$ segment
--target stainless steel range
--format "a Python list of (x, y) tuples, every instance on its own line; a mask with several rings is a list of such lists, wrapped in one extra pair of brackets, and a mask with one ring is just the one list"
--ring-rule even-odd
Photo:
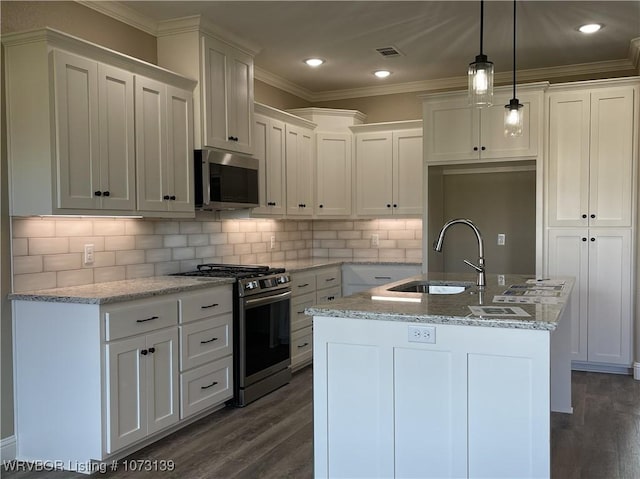
[(234, 405), (243, 406), (288, 383), (291, 379), (290, 362), (290, 305), (291, 299), (290, 276), (281, 268), (271, 268), (267, 266), (251, 265), (204, 264), (198, 266), (197, 271), (179, 274), (187, 276), (233, 277), (237, 280), (234, 286)]

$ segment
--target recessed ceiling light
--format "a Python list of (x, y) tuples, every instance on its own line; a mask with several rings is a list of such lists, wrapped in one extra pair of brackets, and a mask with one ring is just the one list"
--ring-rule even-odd
[(598, 31), (603, 28), (603, 24), (592, 23), (594, 24), (586, 24), (579, 27), (578, 30), (582, 33), (589, 34), (594, 33)]
[(391, 72), (386, 70), (378, 70), (373, 73), (376, 77), (381, 78), (385, 78), (391, 75)]
[(310, 58), (303, 61), (309, 66), (312, 67), (317, 67), (325, 63), (325, 60), (320, 58)]

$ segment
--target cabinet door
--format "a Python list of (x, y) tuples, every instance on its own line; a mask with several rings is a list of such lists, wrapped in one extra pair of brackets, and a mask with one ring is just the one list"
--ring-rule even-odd
[(422, 214), (423, 166), (422, 139), (422, 129), (393, 132), (393, 214)]
[(589, 234), (588, 346), (588, 361), (622, 365), (631, 365), (632, 317), (631, 234), (629, 229), (590, 229)]
[(440, 102), (424, 103), (424, 128), (426, 155), (426, 162), (448, 162), (456, 160), (477, 160), (479, 143), (479, 112), (475, 109), (468, 106), (466, 97)]
[(193, 118), (191, 93), (171, 86), (167, 86), (167, 160), (166, 187), (163, 197), (169, 196), (168, 204), (170, 211), (190, 212), (194, 211), (193, 172), (193, 153), (192, 126)]
[(351, 214), (352, 191), (351, 187), (352, 181), (351, 172), (352, 168), (351, 151), (351, 134), (327, 133), (319, 133), (316, 135), (317, 147), (316, 174), (317, 198), (316, 215), (321, 216), (338, 216)]
[(58, 162), (57, 195), (57, 207), (62, 208), (95, 209), (100, 205), (100, 198), (93, 194), (100, 189), (98, 94), (98, 75), (96, 62), (60, 51), (54, 51), (55, 97), (55, 110), (57, 130), (57, 158)]
[(295, 216), (311, 215), (313, 211), (313, 142), (311, 130), (286, 124), (286, 187), (287, 214)]
[(227, 115), (228, 107), (226, 99), (228, 89), (227, 60), (225, 44), (208, 37), (203, 37), (203, 65), (202, 80), (203, 86), (202, 90), (203, 106), (203, 146), (216, 147), (229, 149), (231, 133), (228, 128)]
[(364, 133), (356, 136), (356, 209), (358, 215), (392, 215), (393, 186), (392, 175), (393, 175), (392, 160), (393, 151), (392, 135), (389, 131), (380, 133)]
[(253, 88), (253, 60), (251, 56), (233, 49), (228, 49), (227, 65), (228, 69), (228, 94), (227, 98), (229, 131), (234, 138), (233, 150), (250, 154), (252, 150), (252, 136), (254, 95)]
[(495, 95), (492, 107), (481, 109), (480, 134), (480, 157), (486, 159), (509, 158), (526, 156), (535, 157), (538, 152), (538, 137), (539, 97), (535, 94), (520, 92), (517, 97), (522, 105), (523, 123), (522, 135), (518, 137), (504, 136), (504, 106), (509, 103), (512, 95), (508, 94)]
[(203, 142), (205, 146), (216, 147), (246, 153), (251, 153), (251, 134), (253, 119), (253, 58), (238, 51), (225, 43), (209, 37), (203, 37), (203, 88), (202, 92), (204, 105), (203, 111), (204, 115)]
[(97, 188), (101, 193), (103, 208), (117, 210), (135, 210), (135, 136), (134, 113), (134, 78), (132, 73), (106, 65), (98, 64), (98, 101), (100, 141), (100, 183)]
[(285, 126), (283, 122), (260, 115), (255, 115), (254, 156), (259, 162), (259, 183), (260, 187), (259, 196), (260, 207), (253, 209), (254, 214), (283, 215), (285, 211), (285, 159), (286, 155), (285, 148)]
[(178, 328), (171, 328), (147, 335), (146, 340), (146, 349), (148, 353), (145, 357), (147, 398), (148, 402), (147, 409), (147, 434), (151, 434), (177, 422), (179, 418), (178, 377), (179, 370), (178, 361)]
[(569, 299), (571, 316), (565, 318), (571, 321), (571, 360), (587, 361), (588, 297), (589, 279), (588, 242), (588, 229), (550, 229), (548, 236), (548, 259), (547, 272), (549, 276), (571, 276), (575, 278), (576, 282)]
[(163, 199), (167, 186), (167, 175), (166, 171), (167, 151), (166, 119), (167, 117), (166, 86), (160, 83), (137, 75), (135, 79), (136, 129), (136, 152), (138, 209), (150, 211), (167, 211), (167, 201)]
[(548, 185), (548, 226), (587, 226), (589, 210), (589, 146), (590, 108), (588, 92), (568, 92), (549, 95), (549, 130), (547, 179)]
[(145, 336), (136, 337), (112, 342), (106, 345), (106, 356), (107, 398), (108, 404), (106, 413), (107, 437), (106, 453), (112, 453), (145, 437), (147, 433), (147, 377), (146, 358), (141, 352), (146, 349)]
[(632, 187), (634, 174), (633, 161), (633, 132), (638, 130), (638, 125), (634, 123), (634, 88), (611, 88), (593, 91), (591, 97), (590, 162), (589, 189), (589, 226), (608, 226), (627, 227), (631, 226), (632, 210)]

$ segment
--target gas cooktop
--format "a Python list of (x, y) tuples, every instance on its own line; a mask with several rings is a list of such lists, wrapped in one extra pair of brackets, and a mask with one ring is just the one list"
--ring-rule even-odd
[(197, 265), (197, 270), (183, 273), (179, 273), (176, 275), (185, 276), (198, 276), (221, 277), (232, 277), (238, 279), (260, 277), (273, 274), (285, 273), (285, 268), (273, 268), (263, 265), (248, 265), (226, 264), (207, 263), (205, 264)]

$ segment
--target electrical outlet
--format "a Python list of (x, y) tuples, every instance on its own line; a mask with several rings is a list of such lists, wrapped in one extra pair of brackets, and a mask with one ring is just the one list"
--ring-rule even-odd
[(84, 247), (84, 264), (86, 265), (93, 264), (94, 262), (94, 245), (92, 244), (85, 244)]
[(503, 274), (499, 274), (497, 278), (498, 284), (499, 285), (504, 286), (505, 284), (505, 276)]
[(505, 246), (506, 235), (501, 233), (497, 235), (497, 245), (503, 246), (504, 244)]
[(273, 234), (270, 238), (270, 249), (274, 249), (275, 245), (275, 237)]
[(371, 237), (371, 244), (376, 247), (379, 246), (379, 234), (372, 234)]
[(436, 344), (436, 332), (434, 326), (424, 326), (408, 325), (408, 342), (415, 342)]

